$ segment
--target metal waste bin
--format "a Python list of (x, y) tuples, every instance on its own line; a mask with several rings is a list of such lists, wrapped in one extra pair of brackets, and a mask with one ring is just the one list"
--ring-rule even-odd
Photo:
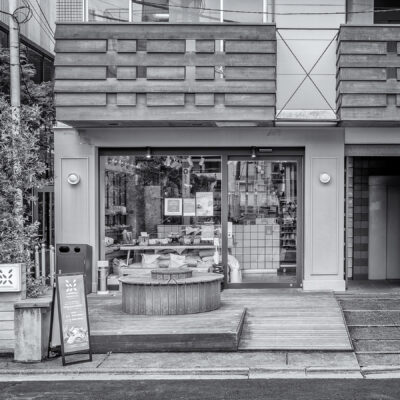
[(56, 273), (81, 273), (85, 274), (85, 280), (86, 294), (91, 293), (92, 283), (92, 246), (85, 244), (56, 244)]

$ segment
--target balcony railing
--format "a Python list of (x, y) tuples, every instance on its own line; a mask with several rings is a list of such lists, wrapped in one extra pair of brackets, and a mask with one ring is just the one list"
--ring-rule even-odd
[(250, 121), (265, 125), (272, 124), (275, 113), (276, 83), (276, 42), (275, 25), (267, 24), (252, 25), (224, 24), (117, 24), (63, 23), (57, 25), (56, 34), (55, 89), (58, 120), (74, 126), (134, 125), (144, 123), (157, 123), (191, 122), (212, 123), (220, 121)]
[(343, 25), (340, 30), (338, 41), (337, 62), (337, 101), (338, 117), (346, 125), (358, 124), (398, 124), (400, 120), (400, 25), (369, 25), (365, 26)]

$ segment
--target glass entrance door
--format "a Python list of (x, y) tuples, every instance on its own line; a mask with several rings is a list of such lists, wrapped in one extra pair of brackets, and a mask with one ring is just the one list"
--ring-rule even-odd
[(284, 159), (272, 158), (237, 158), (228, 160), (228, 261), (227, 276), (229, 284), (279, 286), (295, 287), (299, 285), (301, 281), (300, 255), (301, 245), (299, 226), (301, 214), (301, 191), (299, 175), (300, 159)]

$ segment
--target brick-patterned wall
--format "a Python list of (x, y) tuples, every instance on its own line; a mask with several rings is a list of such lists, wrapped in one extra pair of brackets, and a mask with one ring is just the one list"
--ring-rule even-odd
[(353, 196), (354, 192), (353, 181), (353, 157), (346, 157), (346, 216), (345, 220), (346, 234), (346, 247), (345, 251), (346, 257), (346, 264), (347, 278), (352, 280), (353, 276), (353, 215)]
[[(353, 157), (353, 207), (352, 211), (353, 217), (353, 225), (352, 232), (353, 236), (352, 263), (353, 279), (366, 279), (368, 276), (368, 246), (369, 236), (368, 232), (369, 218), (369, 195), (368, 180), (369, 176), (377, 176), (400, 175), (400, 157)], [(350, 226), (346, 226), (348, 230), (351, 230)], [(346, 238), (350, 239), (348, 233)], [(349, 257), (346, 261), (349, 262)]]

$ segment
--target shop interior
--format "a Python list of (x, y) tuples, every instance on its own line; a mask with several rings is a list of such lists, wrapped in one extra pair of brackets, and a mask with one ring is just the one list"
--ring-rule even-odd
[(296, 284), (298, 229), (297, 213), (298, 171), (297, 161), (264, 158), (229, 159), (227, 167), (227, 190), (225, 203), (227, 207), (227, 245), (224, 249), (221, 226), (223, 202), (221, 156), (178, 155), (154, 156), (148, 148), (144, 155), (116, 155), (100, 157), (101, 172), (100, 177), (101, 183), (102, 235), (101, 258), (110, 261), (109, 286), (118, 285), (118, 277), (123, 275), (144, 274), (155, 268), (173, 268), (188, 267), (203, 272), (224, 273), (222, 251), (227, 251), (226, 283), (242, 284), (259, 282), (287, 284), (291, 286)]

